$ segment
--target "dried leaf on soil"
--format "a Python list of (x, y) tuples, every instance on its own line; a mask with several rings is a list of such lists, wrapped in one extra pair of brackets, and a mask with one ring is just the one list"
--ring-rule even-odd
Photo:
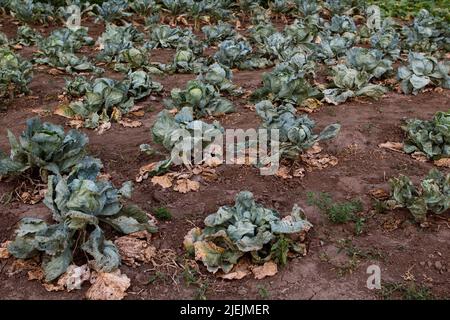
[(186, 193), (192, 191), (198, 191), (200, 186), (199, 182), (188, 179), (181, 179), (176, 181), (177, 184), (176, 185), (174, 188), (174, 190), (179, 192), (182, 193)]
[(116, 270), (115, 272), (109, 273), (101, 272), (92, 274), (91, 279), (92, 286), (89, 289), (86, 294), (86, 298), (90, 300), (119, 300), (123, 299), (126, 295), (126, 291), (130, 286), (130, 280), (126, 274), (121, 274), (121, 270)]
[(173, 184), (173, 178), (171, 174), (170, 173), (162, 176), (156, 176), (152, 177), (151, 181), (153, 184), (154, 185), (158, 185), (162, 187), (163, 188), (170, 188)]
[(441, 158), (443, 159), (436, 160), (435, 159), (434, 164), (439, 167), (443, 167), (450, 168), (450, 158)]
[(252, 268), (252, 272), (254, 275), (255, 279), (262, 279), (266, 277), (274, 276), (278, 271), (277, 264), (271, 261), (267, 261), (269, 262), (264, 263), (264, 265)]
[(277, 176), (283, 179), (291, 179), (292, 177), (293, 176), (289, 174), (290, 170), (288, 167), (284, 166), (280, 166), (277, 172), (276, 171), (276, 176)]
[(249, 265), (245, 262), (239, 262), (233, 269), (231, 272), (227, 273), (222, 273), (218, 274), (218, 277), (227, 280), (239, 280), (245, 277), (250, 274), (249, 267)]
[(369, 195), (370, 195), (374, 198), (378, 200), (384, 201), (385, 200), (389, 199), (390, 197), (389, 193), (385, 190), (380, 188), (378, 189), (374, 189), (369, 191)]
[(412, 152), (411, 157), (414, 159), (421, 162), (427, 162), (428, 160), (427, 156), (425, 156), (427, 155), (421, 152), (417, 151), (413, 153)]
[(68, 107), (69, 106), (64, 104), (59, 106), (54, 110), (54, 114), (57, 115), (67, 118), (73, 118), (74, 116), (74, 114), (72, 110)]
[(77, 129), (82, 128), (84, 124), (84, 121), (83, 120), (79, 120), (73, 119), (75, 120), (70, 120), (68, 124), (71, 127)]
[(217, 157), (206, 157), (203, 162), (206, 166), (212, 167), (216, 167), (222, 164), (223, 164), (223, 160), (221, 160)]
[(83, 266), (70, 265), (67, 270), (66, 273), (61, 276), (57, 283), (64, 286), (68, 292), (75, 290), (79, 290), (84, 282), (89, 280), (91, 276), (90, 270), (87, 264), (81, 265)]
[(96, 130), (98, 135), (102, 135), (103, 133), (111, 128), (111, 122), (104, 122), (106, 123), (102, 123)]
[(123, 119), (118, 121), (118, 123), (124, 127), (133, 128), (139, 127), (143, 125), (141, 121), (128, 119), (129, 118), (123, 118)]
[(27, 272), (28, 280), (36, 280), (40, 281), (44, 279), (45, 275), (43, 269), (39, 267), (36, 267), (31, 270)]
[(403, 148), (403, 143), (399, 142), (385, 142), (387, 143), (382, 143), (378, 145), (378, 147), (387, 149), (392, 151), (404, 153)]
[(4, 241), (0, 246), (0, 259), (8, 259), (11, 255), (8, 250), (7, 247), (11, 241)]
[(309, 166), (308, 171), (312, 171), (312, 167), (320, 170), (331, 166), (336, 166), (338, 163), (338, 159), (334, 156), (326, 154), (312, 153), (305, 153), (307, 154), (302, 154), (300, 157), (303, 162)]
[(293, 173), (293, 176), (296, 177), (300, 177), (300, 178), (304, 177), (305, 173), (305, 168), (301, 167), (302, 168), (295, 169)]
[(34, 205), (34, 204), (38, 203), (43, 199), (45, 195), (46, 189), (42, 189), (40, 190), (36, 189), (31, 192), (26, 191), (21, 194), (20, 197), (23, 203), (28, 204)]
[(383, 229), (389, 232), (393, 231), (399, 228), (399, 227), (402, 222), (402, 220), (394, 217), (389, 217), (391, 218), (386, 219), (383, 224)]
[(141, 232), (137, 232), (126, 236), (123, 236), (114, 241), (114, 242), (118, 249), (123, 263), (129, 266), (135, 267), (140, 265), (140, 263), (147, 263), (151, 261), (156, 255), (156, 248), (150, 245), (149, 240), (152, 237)]
[(218, 179), (218, 175), (217, 175), (215, 170), (214, 169), (206, 168), (201, 172), (202, 177), (206, 180), (209, 181), (213, 181)]
[(318, 100), (314, 98), (309, 98), (304, 101), (301, 104), (300, 108), (298, 108), (298, 110), (303, 111), (307, 113), (311, 113), (316, 111), (324, 104)]

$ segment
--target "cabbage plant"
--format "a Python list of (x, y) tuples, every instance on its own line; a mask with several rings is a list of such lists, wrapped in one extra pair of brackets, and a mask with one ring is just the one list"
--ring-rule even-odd
[(401, 207), (408, 209), (416, 221), (421, 223), (426, 221), (428, 211), (437, 214), (441, 214), (450, 209), (450, 173), (443, 173), (436, 169), (432, 169), (424, 179), (420, 182), (420, 186), (415, 186), (409, 177), (404, 175), (391, 179), (389, 182), (391, 189), (391, 199), (387, 201), (388, 207), (392, 208)]
[(225, 22), (219, 21), (217, 24), (213, 25), (207, 25), (203, 27), (202, 28), (202, 32), (204, 33), (206, 40), (209, 44), (214, 44), (234, 37), (238, 34), (237, 33), (234, 28), (231, 24)]
[(178, 27), (172, 28), (167, 25), (161, 24), (153, 27), (149, 36), (149, 40), (146, 44), (146, 47), (151, 49), (160, 48), (176, 48), (182, 44), (186, 45), (193, 42), (196, 38), (190, 29), (183, 29)]
[(315, 47), (314, 40), (320, 30), (319, 21), (311, 21), (307, 19), (297, 19), (291, 24), (286, 26), (284, 30), (284, 34), (291, 39), (293, 45), (309, 52), (313, 51)]
[(100, 19), (107, 22), (124, 21), (125, 17), (130, 17), (132, 14), (129, 12), (127, 12), (129, 5), (127, 0), (108, 0), (102, 2), (101, 5), (97, 4), (94, 5), (94, 10), (97, 16), (96, 21)]
[(23, 25), (25, 26), (19, 26), (17, 30), (16, 36), (13, 41), (17, 44), (19, 44), (25, 46), (30, 46), (35, 44), (41, 40), (42, 39), (42, 35), (37, 31), (27, 25)]
[(350, 49), (347, 53), (346, 58), (346, 62), (348, 66), (359, 71), (364, 71), (371, 75), (375, 78), (380, 78), (389, 72), (393, 70), (392, 65), (392, 61), (386, 58), (383, 58), (383, 54), (381, 51), (373, 49), (370, 50), (368, 49), (357, 47), (355, 47)]
[(262, 23), (250, 27), (248, 30), (249, 34), (249, 38), (252, 43), (261, 44), (263, 44), (265, 39), (269, 36), (277, 32), (277, 29), (270, 23)]
[(83, 96), (89, 91), (92, 89), (92, 84), (85, 77), (81, 76), (77, 76), (71, 79), (66, 79), (65, 83), (64, 92), (68, 95), (74, 98), (82, 97)]
[(139, 32), (136, 28), (131, 25), (120, 26), (116, 26), (112, 24), (107, 24), (106, 29), (98, 39), (97, 42), (99, 44), (101, 51), (97, 57), (98, 60), (107, 62), (116, 61), (121, 54), (125, 51), (130, 49), (134, 47), (136, 43), (141, 43), (143, 40), (143, 34)]
[(28, 23), (47, 23), (53, 20), (54, 8), (51, 4), (38, 1), (30, 0), (14, 0), (9, 3), (9, 9), (11, 10), (11, 14), (20, 21)]
[[(167, 150), (171, 151), (179, 142), (179, 137), (180, 130), (184, 130), (187, 134), (187, 137), (183, 137), (183, 139), (191, 139), (188, 141), (181, 141), (190, 148), (194, 148), (194, 144), (200, 144), (205, 148), (211, 141), (207, 138), (215, 135), (215, 133), (219, 134), (223, 132), (223, 129), (217, 120), (210, 124), (209, 124), (200, 120), (195, 120), (193, 109), (189, 107), (183, 107), (176, 115), (172, 115), (168, 110), (164, 110), (159, 113), (152, 129), (153, 140), (157, 143), (162, 144)], [(194, 130), (202, 130), (198, 135), (194, 135)]]
[(18, 93), (29, 93), (28, 85), (32, 78), (32, 64), (11, 50), (5, 47), (0, 47), (0, 98), (11, 97)]
[(337, 66), (333, 67), (332, 71), (333, 75), (333, 82), (334, 88), (325, 89), (323, 92), (325, 101), (328, 103), (336, 105), (343, 103), (350, 98), (361, 96), (371, 97), (376, 99), (382, 96), (387, 90), (382, 86), (368, 83), (373, 76), (364, 71), (359, 71), (342, 64), (338, 64)]
[(75, 101), (64, 107), (59, 111), (69, 118), (75, 116), (84, 120), (84, 126), (90, 128), (95, 128), (104, 123), (114, 120), (120, 119), (122, 115), (127, 114), (134, 105), (134, 101), (144, 98), (153, 92), (159, 92), (163, 89), (161, 84), (152, 80), (148, 73), (142, 71), (130, 72), (124, 80), (120, 81), (107, 78), (99, 78), (95, 79), (90, 87), (86, 88), (85, 97), (81, 100)]
[(196, 80), (187, 81), (186, 88), (184, 90), (177, 88), (172, 89), (171, 94), (169, 99), (165, 99), (164, 103), (167, 108), (171, 109), (175, 108), (180, 110), (184, 107), (190, 107), (193, 109), (196, 116), (200, 117), (208, 115), (218, 115), (232, 112), (234, 111), (234, 107), (231, 101), (220, 96), (220, 94), (213, 85)]
[(169, 68), (170, 71), (183, 73), (196, 73), (200, 72), (201, 68), (203, 67), (204, 59), (196, 57), (195, 53), (191, 49), (183, 47), (179, 47), (174, 56), (173, 61)]
[(325, 29), (333, 34), (336, 34), (343, 35), (347, 33), (356, 33), (357, 29), (352, 17), (344, 15), (340, 16), (341, 15), (333, 15), (330, 23), (325, 23)]
[(276, 102), (285, 103), (291, 103), (295, 105), (299, 105), (305, 100), (309, 98), (317, 98), (321, 96), (321, 92), (310, 83), (313, 75), (314, 65), (306, 55), (298, 53), (294, 55), (288, 60), (278, 65), (269, 73), (263, 74), (263, 87), (257, 89), (251, 96), (252, 101), (258, 101), (266, 99)]
[(416, 95), (427, 86), (430, 85), (439, 86), (446, 89), (450, 89), (450, 75), (449, 77), (450, 68), (449, 64), (445, 62), (440, 62), (435, 58), (431, 56), (426, 56), (420, 53), (410, 52), (408, 58), (409, 65), (399, 67), (397, 76), (401, 82), (400, 83), (401, 90), (406, 94), (412, 94)]
[(332, 65), (336, 63), (339, 59), (345, 55), (349, 49), (353, 46), (355, 42), (354, 38), (337, 35), (334, 36), (323, 34), (320, 43), (316, 45), (315, 50), (315, 56), (328, 65)]
[(231, 68), (236, 68), (244, 70), (247, 69), (256, 69), (263, 68), (267, 67), (271, 65), (270, 61), (264, 58), (258, 56), (252, 53), (252, 48), (249, 43), (244, 40), (239, 40), (234, 39), (230, 40), (226, 40), (220, 43), (217, 51), (214, 56), (215, 61), (223, 65), (227, 66)]
[(102, 224), (108, 224), (118, 231), (126, 234), (146, 230), (150, 232), (155, 232), (156, 228), (150, 221), (146, 213), (135, 206), (123, 206), (123, 199), (131, 197), (131, 182), (124, 183), (121, 189), (116, 189), (111, 182), (97, 179), (102, 166), (99, 160), (87, 157), (78, 163), (67, 176), (49, 176), (48, 183), (48, 190), (45, 197), (44, 204), (52, 211), (54, 223), (50, 224), (39, 218), (25, 218), (20, 221), (16, 234), (16, 238), (8, 246), (8, 250), (15, 258), (26, 259), (36, 256), (42, 256), (42, 266), (46, 281), (53, 281), (65, 272), (74, 259), (73, 254), (82, 251), (92, 260), (90, 264), (96, 271), (112, 272), (120, 266), (120, 254), (112, 241), (106, 239), (105, 233), (102, 229)]
[(45, 180), (48, 172), (57, 175), (68, 173), (86, 154), (85, 149), (88, 142), (88, 137), (84, 134), (76, 130), (71, 130), (65, 134), (63, 127), (49, 123), (42, 123), (39, 118), (32, 118), (26, 121), (26, 130), (22, 133), (18, 140), (8, 129), (8, 137), (11, 149), (9, 158), (5, 153), (0, 152), (0, 176), (14, 175), (22, 173), (28, 170), (39, 169), (41, 177)]
[(283, 217), (275, 210), (269, 209), (256, 202), (252, 193), (248, 191), (242, 191), (237, 195), (234, 206), (221, 206), (217, 212), (206, 217), (204, 221), (205, 229), (196, 228), (192, 229), (185, 238), (184, 245), (186, 250), (193, 255), (205, 265), (209, 272), (215, 273), (221, 271), (228, 274), (243, 256), (247, 255), (256, 263), (261, 264), (267, 261), (274, 260), (280, 264), (286, 264), (288, 253), (306, 254), (306, 250), (301, 240), (301, 235), (307, 233), (313, 225), (306, 220), (302, 209), (295, 205), (290, 215)]
[(40, 58), (36, 58), (34, 62), (41, 64), (48, 64), (48, 65), (56, 68), (65, 70), (67, 73), (84, 72), (93, 72), (97, 74), (103, 73), (105, 71), (101, 68), (97, 67), (85, 56), (80, 57), (73, 53), (67, 52), (56, 52), (51, 55), (46, 55), (45, 52), (42, 54), (40, 54)]
[(339, 132), (340, 128), (340, 124), (332, 124), (323, 129), (321, 133), (317, 134), (312, 133), (316, 123), (307, 116), (297, 116), (295, 107), (290, 104), (286, 104), (276, 107), (269, 101), (265, 100), (256, 104), (256, 112), (262, 120), (261, 128), (270, 130), (275, 129), (279, 130), (279, 140), (280, 158), (297, 159), (300, 153), (309, 148), (319, 141), (334, 138)]
[(406, 48), (413, 51), (426, 52), (433, 52), (444, 48), (450, 44), (447, 24), (442, 24), (425, 9), (421, 9), (410, 26), (404, 26), (402, 31), (406, 38), (405, 42)]
[(201, 72), (197, 78), (201, 82), (214, 86), (215, 89), (220, 92), (226, 92), (234, 95), (238, 95), (242, 94), (242, 90), (236, 85), (232, 81), (232, 71), (228, 67), (221, 65), (217, 63), (214, 63), (209, 66), (201, 70)]
[(386, 57), (392, 60), (397, 60), (400, 56), (400, 35), (395, 29), (393, 24), (389, 19), (385, 19), (380, 29), (371, 35), (370, 40), (370, 44), (373, 49), (380, 50), (384, 55)]
[(430, 159), (444, 157), (450, 157), (450, 110), (446, 112), (437, 112), (431, 120), (409, 119), (407, 120), (405, 125), (402, 127), (405, 132), (406, 136), (404, 143), (404, 151), (407, 153), (412, 153), (417, 151), (422, 152)]
[(152, 16), (154, 14), (159, 11), (160, 7), (157, 5), (155, 0), (130, 0), (129, 2), (129, 6), (131, 10), (135, 13), (144, 17)]
[(37, 44), (39, 48), (38, 56), (48, 56), (50, 55), (55, 56), (59, 52), (68, 52), (73, 53), (80, 49), (83, 46), (89, 46), (94, 44), (94, 40), (88, 36), (87, 31), (89, 29), (81, 27), (77, 29), (63, 28), (57, 29), (52, 32), (49, 36), (38, 40)]

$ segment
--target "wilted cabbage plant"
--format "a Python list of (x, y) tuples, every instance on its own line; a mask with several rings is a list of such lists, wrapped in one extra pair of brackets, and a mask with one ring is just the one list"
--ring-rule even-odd
[(230, 24), (219, 21), (217, 24), (213, 25), (209, 25), (202, 27), (202, 32), (205, 34), (206, 40), (209, 44), (213, 44), (219, 42), (235, 37), (237, 33), (236, 32), (233, 26)]
[(250, 40), (254, 43), (259, 44), (263, 44), (265, 39), (266, 38), (272, 34), (277, 32), (277, 29), (270, 23), (262, 23), (249, 27), (248, 31), (250, 34)]
[(131, 182), (126, 182), (119, 191), (108, 181), (99, 180), (98, 176), (102, 166), (99, 160), (87, 157), (76, 165), (67, 177), (49, 175), (48, 184), (48, 190), (45, 197), (44, 204), (51, 210), (55, 224), (49, 224), (42, 219), (34, 218), (25, 218), (21, 220), (14, 240), (8, 245), (8, 250), (15, 258), (26, 259), (40, 255), (46, 281), (52, 281), (64, 273), (72, 262), (74, 256), (80, 249), (92, 259), (91, 266), (98, 271), (111, 272), (118, 268), (120, 264), (120, 255), (113, 242), (105, 239), (105, 235), (100, 223), (108, 224), (118, 231), (126, 234), (146, 230), (150, 232), (155, 232), (156, 228), (149, 219), (146, 213), (135, 206), (124, 207), (122, 199), (131, 197)]
[[(163, 86), (159, 83), (153, 81), (147, 72), (141, 71), (130, 72), (124, 80), (120, 81), (107, 78), (99, 78), (95, 79), (91, 86), (87, 86), (84, 99), (70, 103), (68, 106), (59, 107), (58, 114), (71, 118), (75, 116), (84, 120), (84, 126), (90, 128), (96, 128), (102, 123), (108, 122), (112, 120), (119, 120), (123, 115), (127, 114), (134, 105), (134, 101), (143, 98), (153, 92), (160, 92)], [(85, 86), (81, 81), (80, 84)], [(79, 91), (77, 87), (76, 91)]]
[(194, 42), (195, 36), (190, 29), (174, 28), (169, 27), (168, 25), (160, 24), (161, 25), (154, 26), (150, 34), (150, 39), (145, 45), (148, 49), (163, 48), (175, 48), (182, 44), (187, 44), (190, 42)]
[(85, 71), (93, 71), (97, 73), (103, 72), (103, 69), (98, 68), (89, 61), (87, 57), (83, 56), (81, 58), (75, 55), (75, 51), (86, 45), (93, 45), (93, 39), (88, 36), (86, 28), (73, 29), (65, 28), (54, 30), (49, 37), (38, 39), (39, 52), (37, 52), (35, 62), (42, 64), (47, 64), (54, 67), (63, 69), (68, 73)]
[(348, 50), (354, 45), (354, 39), (345, 37), (340, 35), (330, 36), (322, 35), (323, 38), (320, 43), (316, 45), (315, 52), (315, 56), (329, 65), (335, 64), (339, 58), (345, 55)]
[(15, 0), (10, 2), (8, 6), (11, 11), (12, 15), (19, 20), (25, 22), (34, 22), (47, 23), (53, 20), (54, 8), (51, 4), (30, 0)]
[(450, 68), (449, 64), (445, 62), (439, 62), (436, 58), (429, 56), (424, 56), (422, 53), (410, 52), (408, 59), (410, 65), (399, 67), (397, 76), (401, 81), (400, 86), (404, 94), (417, 94), (427, 86), (431, 84), (435, 86), (439, 86), (446, 89), (450, 89), (450, 75), (449, 77)]
[(217, 212), (206, 217), (204, 221), (205, 229), (195, 228), (189, 231), (184, 241), (185, 249), (192, 254), (206, 266), (209, 272), (215, 273), (219, 271), (229, 273), (238, 262), (240, 258), (247, 254), (256, 263), (262, 263), (272, 260), (280, 264), (285, 264), (289, 252), (300, 255), (306, 255), (306, 247), (303, 240), (305, 235), (313, 225), (307, 221), (301, 208), (295, 205), (291, 214), (282, 218), (278, 212), (264, 207), (256, 202), (251, 191), (242, 191), (236, 197), (236, 202), (234, 206), (224, 206), (219, 208)]
[(330, 23), (325, 23), (325, 28), (329, 31), (334, 34), (338, 34), (342, 35), (350, 33), (356, 33), (357, 29), (352, 17), (344, 15), (341, 16), (337, 15), (333, 15)]
[[(187, 147), (190, 151), (194, 146), (199, 145), (202, 149), (212, 142), (209, 138), (213, 137), (217, 134), (220, 134), (223, 130), (218, 121), (214, 121), (211, 125), (199, 120), (194, 120), (194, 114), (192, 108), (188, 107), (183, 107), (175, 116), (166, 110), (160, 112), (152, 128), (153, 137), (155, 142), (163, 145), (166, 149), (170, 151), (179, 143), (183, 143), (183, 150)], [(179, 138), (181, 133), (186, 133), (181, 142)], [(194, 130), (199, 130), (194, 134)]]
[[(116, 26), (112, 24), (107, 24), (105, 32), (98, 38), (97, 42), (101, 50), (97, 57), (98, 60), (107, 62), (116, 61), (121, 54), (125, 51), (134, 48), (135, 43), (139, 43), (143, 41), (143, 34), (139, 32), (136, 28), (131, 25), (120, 26)], [(133, 53), (134, 56), (137, 53)]]
[(405, 126), (402, 127), (406, 134), (406, 137), (404, 143), (404, 150), (406, 153), (423, 152), (428, 158), (433, 159), (443, 157), (450, 157), (450, 111), (445, 112), (437, 112), (431, 120), (408, 119)]
[(254, 69), (263, 68), (267, 67), (271, 65), (270, 61), (264, 58), (259, 57), (252, 53), (252, 49), (249, 43), (243, 40), (231, 39), (233, 40), (226, 40), (220, 43), (219, 46), (218, 51), (215, 53), (214, 58), (217, 62), (223, 65), (227, 66), (231, 68), (236, 68), (244, 70), (247, 69)]
[(38, 45), (40, 52), (38, 52), (38, 56), (44, 56), (55, 55), (59, 52), (68, 52), (73, 53), (80, 49), (82, 46), (94, 44), (94, 40), (88, 36), (87, 32), (87, 28), (82, 27), (77, 29), (63, 28), (57, 29), (52, 32), (48, 37), (40, 39), (38, 42)]
[(122, 20), (132, 15), (131, 13), (126, 11), (129, 7), (128, 1), (124, 0), (109, 0), (101, 3), (101, 5), (96, 4), (94, 7), (98, 18), (107, 22), (111, 22), (118, 21)]
[(380, 50), (384, 55), (393, 60), (397, 60), (400, 56), (400, 36), (391, 25), (382, 25), (384, 26), (370, 37), (370, 43), (372, 48)]
[(347, 53), (346, 60), (348, 66), (359, 71), (364, 71), (376, 78), (380, 78), (388, 72), (392, 70), (392, 61), (383, 57), (383, 53), (381, 51), (373, 49), (371, 50), (359, 47), (355, 47), (350, 49)]
[(231, 101), (220, 96), (220, 94), (213, 85), (196, 80), (191, 80), (186, 85), (186, 89), (183, 90), (178, 88), (173, 88), (169, 99), (165, 99), (164, 102), (165, 106), (170, 109), (175, 108), (180, 110), (184, 107), (191, 107), (194, 111), (195, 115), (200, 117), (208, 115), (218, 115), (232, 112), (234, 111), (234, 107)]
[(35, 30), (27, 25), (22, 26), (18, 27), (15, 39), (14, 40), (15, 43), (25, 46), (29, 46), (34, 44), (38, 42), (38, 41), (42, 39), (42, 36)]
[(215, 63), (202, 70), (197, 79), (198, 80), (207, 84), (213, 85), (215, 89), (220, 92), (226, 92), (231, 94), (238, 95), (242, 93), (242, 90), (236, 85), (232, 83), (232, 72), (228, 67)]
[(383, 86), (368, 83), (372, 76), (366, 72), (353, 69), (341, 64), (333, 67), (333, 80), (335, 88), (327, 89), (323, 91), (325, 101), (332, 104), (337, 105), (346, 101), (350, 98), (360, 96), (365, 96), (373, 98), (379, 98), (387, 91)]
[(300, 153), (309, 148), (319, 141), (334, 138), (339, 132), (340, 128), (340, 124), (332, 124), (323, 129), (320, 134), (314, 134), (313, 129), (316, 123), (307, 116), (297, 116), (295, 107), (291, 104), (281, 105), (276, 107), (269, 101), (265, 100), (256, 104), (256, 111), (262, 120), (261, 128), (271, 130), (275, 129), (279, 130), (279, 142), (280, 158), (297, 159)]
[(435, 214), (440, 214), (446, 212), (450, 207), (450, 173), (445, 174), (436, 169), (432, 169), (420, 184), (420, 187), (416, 187), (407, 176), (401, 175), (397, 178), (393, 178), (389, 181), (391, 189), (391, 199), (387, 201), (388, 207), (393, 209), (399, 207), (407, 208), (411, 213), (417, 222), (425, 222), (427, 218), (427, 213), (431, 212)]
[(48, 172), (58, 175), (69, 172), (85, 155), (85, 149), (88, 142), (88, 137), (84, 134), (76, 130), (71, 130), (65, 134), (63, 127), (49, 123), (42, 123), (38, 117), (27, 120), (26, 129), (17, 140), (13, 133), (8, 130), (8, 136), (11, 149), (10, 157), (0, 151), (0, 176), (12, 175), (21, 173), (29, 169), (39, 169), (41, 175), (45, 180)]
[(29, 93), (28, 85), (32, 78), (32, 64), (28, 61), (23, 59), (17, 54), (5, 47), (0, 47), (0, 100), (6, 96), (13, 97), (15, 93)]
[(204, 59), (200, 57), (196, 57), (195, 53), (191, 49), (184, 47), (179, 47), (176, 52), (172, 63), (168, 69), (173, 72), (188, 73), (198, 73), (204, 65)]
[(314, 72), (314, 63), (304, 54), (299, 53), (294, 55), (288, 60), (278, 65), (269, 73), (265, 73), (263, 76), (263, 87), (259, 88), (252, 94), (251, 99), (254, 101), (258, 101), (266, 99), (277, 102), (284, 103), (291, 103), (295, 105), (299, 105), (305, 100), (309, 98), (317, 98), (321, 96), (321, 92), (311, 84)]
[(442, 24), (425, 9), (421, 9), (410, 26), (403, 26), (403, 32), (406, 37), (405, 43), (407, 48), (410, 50), (422, 52), (431, 52), (442, 49), (449, 45), (450, 41), (448, 37), (448, 24)]

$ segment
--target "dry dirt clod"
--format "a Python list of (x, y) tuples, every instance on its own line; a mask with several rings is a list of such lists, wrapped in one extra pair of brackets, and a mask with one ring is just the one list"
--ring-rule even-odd
[(437, 270), (441, 270), (443, 267), (442, 263), (440, 261), (436, 261), (434, 265), (434, 266)]

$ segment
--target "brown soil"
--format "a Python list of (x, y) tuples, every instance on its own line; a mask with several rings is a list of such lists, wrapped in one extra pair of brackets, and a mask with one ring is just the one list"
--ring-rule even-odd
[[(337, 166), (307, 173), (305, 177), (286, 180), (273, 176), (261, 176), (258, 169), (252, 167), (225, 165), (218, 168), (219, 180), (202, 184), (199, 191), (183, 194), (153, 186), (149, 180), (136, 184), (132, 201), (147, 210), (164, 206), (171, 210), (173, 221), (160, 223), (160, 233), (154, 244), (161, 249), (174, 249), (180, 257), (184, 254), (182, 239), (193, 224), (201, 226), (204, 218), (222, 205), (234, 203), (234, 197), (240, 190), (250, 190), (260, 202), (283, 213), (289, 212), (295, 202), (303, 207), (314, 227), (310, 235), (309, 253), (306, 257), (293, 259), (273, 277), (259, 280), (249, 278), (233, 281), (218, 280), (201, 267), (202, 283), (208, 284), (205, 294), (208, 299), (259, 299), (262, 286), (272, 299), (376, 299), (380, 297), (379, 291), (366, 289), (367, 267), (372, 264), (380, 265), (382, 272), (382, 283), (396, 282), (426, 285), (437, 298), (450, 297), (450, 212), (430, 219), (430, 228), (421, 228), (411, 220), (407, 212), (399, 210), (382, 214), (372, 212), (372, 200), (366, 193), (373, 188), (387, 188), (387, 180), (402, 173), (410, 176), (416, 181), (425, 175), (434, 165), (417, 161), (406, 155), (377, 148), (377, 144), (387, 141), (402, 141), (403, 135), (399, 127), (406, 118), (430, 118), (436, 111), (450, 109), (450, 95), (448, 91), (440, 92), (434, 91), (415, 96), (406, 96), (391, 92), (379, 101), (354, 101), (338, 106), (325, 106), (309, 116), (318, 123), (318, 129), (336, 121), (343, 126), (338, 137), (322, 145), (325, 152), (335, 155), (340, 160)], [(149, 99), (138, 103), (146, 106), (141, 128), (125, 128), (115, 124), (101, 136), (90, 130), (82, 130), (90, 137), (89, 152), (103, 161), (105, 168), (117, 185), (127, 180), (133, 180), (141, 166), (160, 159), (162, 156), (148, 157), (141, 154), (138, 147), (143, 143), (152, 143), (150, 129), (158, 112), (163, 109), (161, 96)], [(52, 110), (58, 105), (58, 95), (63, 92), (64, 76), (50, 76), (46, 70), (36, 70), (30, 88), (33, 94), (13, 99), (6, 113), (0, 115), (0, 148), (7, 151), (6, 127), (17, 135), (24, 129), (26, 119), (36, 115), (32, 110), (40, 108)], [(199, 291), (198, 286), (186, 284), (181, 274), (175, 283), (171, 280), (148, 283), (151, 275), (148, 264), (137, 268), (122, 267), (122, 271), (130, 277), (132, 282), (127, 299), (192, 299)], [(329, 222), (317, 209), (306, 204), (306, 191), (328, 192), (337, 200), (359, 198), (364, 202), (367, 221), (363, 234), (355, 237), (352, 224), (336, 225)], [(47, 292), (37, 281), (28, 281), (25, 272), (11, 276), (6, 275), (12, 259), (0, 260), (0, 299), (83, 299), (87, 287), (73, 293)], [(42, 203), (31, 206), (16, 201), (8, 205), (0, 205), (0, 242), (11, 239), (18, 220), (26, 216), (49, 217), (49, 212)], [(246, 100), (234, 99), (238, 111), (219, 120), (225, 128), (257, 128), (260, 122), (255, 112), (245, 108)], [(249, 91), (259, 87), (262, 71), (234, 71), (234, 81)], [(173, 87), (184, 87), (185, 82), (195, 76), (177, 74), (156, 79), (164, 85), (166, 96)], [(351, 258), (341, 247), (344, 239), (363, 252), (372, 254)], [(159, 61), (170, 60), (174, 51), (158, 49), (151, 56)], [(0, 182), (0, 195), (9, 192), (17, 186), (17, 181)], [(13, 37), (15, 25), (3, 17), (1, 30)], [(385, 230), (384, 223), (393, 219), (400, 219), (399, 227), (392, 231)], [(51, 114), (42, 119), (63, 125), (67, 120)], [(92, 26), (89, 32), (97, 37), (100, 32)], [(434, 265), (439, 260), (443, 266), (439, 271)], [(415, 280), (405, 280), (408, 274), (412, 274)], [(29, 47), (23, 52), (33, 52)]]

